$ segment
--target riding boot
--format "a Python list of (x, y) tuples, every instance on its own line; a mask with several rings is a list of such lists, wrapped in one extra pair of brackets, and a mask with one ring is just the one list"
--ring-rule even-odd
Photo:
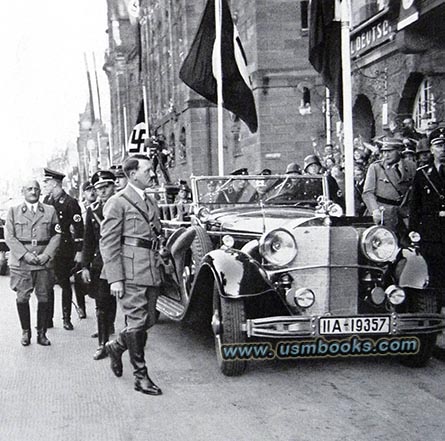
[(114, 324), (116, 317), (117, 306), (116, 299), (115, 297), (110, 295), (109, 304), (108, 303), (107, 314), (108, 331), (109, 335), (110, 335), (114, 334), (115, 330)]
[(37, 339), (37, 343), (44, 346), (48, 346), (52, 343), (47, 339), (46, 334), (47, 328), (47, 324), (48, 304), (45, 302), (38, 302), (37, 317), (37, 332), (38, 336)]
[(73, 326), (71, 322), (71, 307), (72, 295), (72, 291), (70, 287), (69, 288), (63, 287), (62, 290), (62, 301), (63, 323), (63, 328), (66, 330), (73, 330)]
[(74, 279), (74, 285), (76, 300), (78, 308), (77, 311), (80, 319), (84, 319), (88, 316), (86, 316), (85, 297), (85, 288), (80, 278), (80, 275), (76, 275)]
[(105, 344), (108, 340), (108, 326), (105, 313), (103, 310), (98, 310), (96, 313), (97, 317), (98, 337), (99, 345), (92, 359), (99, 360), (104, 358), (108, 355), (105, 348)]
[(105, 347), (106, 351), (110, 358), (110, 366), (113, 372), (117, 377), (121, 377), (123, 372), (122, 355), (127, 348), (127, 343), (126, 332), (122, 331), (115, 340), (109, 341), (105, 343)]
[(22, 334), (21, 343), (23, 346), (27, 346), (30, 344), (31, 336), (30, 312), (28, 301), (24, 303), (22, 302), (17, 302), (17, 308), (20, 321), (22, 330)]
[(135, 390), (139, 391), (145, 394), (154, 395), (161, 395), (162, 393), (161, 389), (151, 380), (147, 373), (144, 355), (144, 346), (146, 339), (146, 331), (126, 332), (126, 339), (129, 351), (130, 359), (134, 369), (135, 382), (134, 385)]
[(53, 323), (54, 309), (54, 290), (55, 289), (51, 288), (48, 293), (48, 303), (47, 322), (47, 329), (53, 328), (54, 327)]

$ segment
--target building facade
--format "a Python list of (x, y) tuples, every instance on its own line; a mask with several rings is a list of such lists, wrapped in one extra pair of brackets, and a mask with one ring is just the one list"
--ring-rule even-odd
[(425, 133), (430, 123), (444, 121), (445, 51), (445, 25), (445, 1), (441, 0), (353, 0), (352, 5), (351, 58), (352, 69), (354, 136), (360, 135), (366, 140), (380, 134), (388, 127), (395, 127), (398, 121), (412, 117), (417, 131)]
[[(113, 161), (119, 162), (144, 101), (151, 134), (162, 134), (174, 156), (170, 173), (174, 179), (203, 174), (217, 174), (217, 111), (214, 105), (192, 91), (179, 78), (179, 70), (197, 31), (206, 0), (140, 0), (139, 18), (130, 20), (125, 0), (108, 0), (108, 28), (110, 47), (104, 68), (109, 77), (111, 102), (112, 138), (111, 142)], [(282, 0), (230, 0), (230, 8), (246, 54), (258, 116), (259, 128), (255, 134), (250, 133), (246, 125), (229, 112), (224, 111), (224, 151), (225, 173), (240, 167), (247, 167), (252, 174), (266, 167), (277, 173), (283, 172), (289, 162), (302, 162), (306, 155), (313, 152), (313, 142), (324, 145), (326, 132), (324, 112), (325, 89), (308, 61), (308, 1)]]

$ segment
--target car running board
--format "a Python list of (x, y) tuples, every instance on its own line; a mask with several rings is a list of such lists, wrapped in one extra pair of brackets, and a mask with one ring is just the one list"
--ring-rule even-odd
[(184, 306), (178, 302), (164, 295), (158, 296), (156, 307), (159, 311), (174, 320), (178, 320), (182, 318), (184, 314), (185, 310)]

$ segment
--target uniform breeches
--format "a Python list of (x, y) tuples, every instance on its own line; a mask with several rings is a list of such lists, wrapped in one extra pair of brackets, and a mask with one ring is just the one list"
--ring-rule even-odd
[(48, 302), (48, 295), (53, 286), (54, 278), (52, 270), (48, 269), (31, 271), (25, 270), (19, 270), (12, 268), (10, 270), (10, 283), (11, 289), (15, 291), (17, 295), (17, 303), (25, 303), (29, 302), (31, 294), (34, 290), (39, 303), (44, 303)]
[(110, 294), (110, 289), (109, 285), (107, 281), (103, 279), (93, 279), (90, 286), (92, 291), (94, 290), (96, 307), (96, 314), (98, 317), (101, 316), (106, 318), (108, 324), (113, 324), (115, 316), (116, 306), (116, 301), (115, 297)]
[(143, 331), (147, 330), (155, 324), (156, 320), (156, 303), (159, 293), (159, 287), (136, 285), (124, 282), (124, 295), (118, 301), (125, 317), (126, 325), (125, 332), (132, 332)]

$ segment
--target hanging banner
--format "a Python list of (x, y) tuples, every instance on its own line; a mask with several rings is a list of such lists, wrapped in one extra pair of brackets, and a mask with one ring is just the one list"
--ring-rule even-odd
[(146, 153), (146, 148), (144, 145), (145, 139), (149, 138), (148, 137), (147, 130), (147, 126), (145, 122), (140, 122), (135, 125), (130, 134), (128, 143), (127, 144), (127, 151), (130, 156), (136, 154), (142, 154)]

